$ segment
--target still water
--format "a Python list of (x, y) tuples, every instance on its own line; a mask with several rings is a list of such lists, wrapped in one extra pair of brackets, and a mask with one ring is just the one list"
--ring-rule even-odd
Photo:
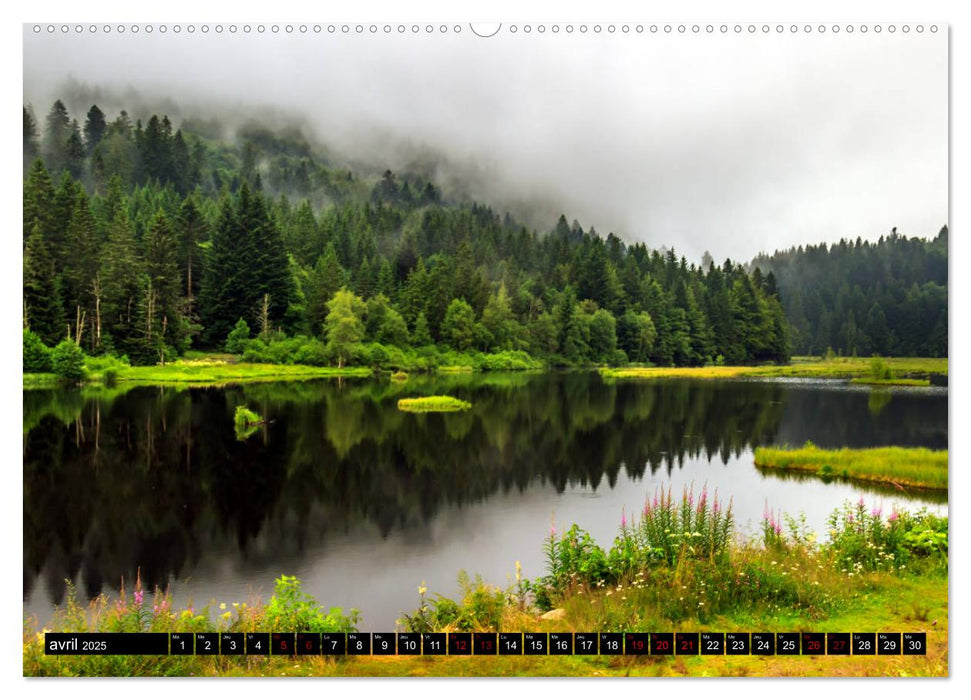
[[(125, 390), (24, 392), (24, 612), (45, 624), (73, 581), (82, 597), (116, 590), (122, 577), (130, 584), (138, 567), (146, 588), (170, 586), (175, 605), (269, 599), (276, 576), (296, 575), (324, 607), (360, 608), (362, 630), (392, 630), (401, 613), (417, 608), (417, 588), (424, 580), (430, 593), (455, 594), (460, 569), (505, 587), (520, 560), (526, 577), (543, 575), (542, 543), (554, 518), (559, 530), (576, 522), (607, 547), (617, 532), (622, 512), (637, 513), (658, 487), (707, 489), (732, 502), (740, 533), (754, 533), (766, 508), (804, 516), (811, 530), (824, 531), (827, 517), (842, 501), (864, 499), (875, 506), (946, 511), (945, 497), (759, 472), (751, 459), (754, 446), (812, 441), (821, 447), (898, 445), (947, 448), (948, 436), (947, 388), (872, 390), (836, 381), (717, 381), (665, 380), (604, 383), (596, 373), (577, 373), (419, 377), (400, 384), (379, 380), (273, 383), (201, 389), (146, 387)], [(466, 413), (414, 415), (397, 411), (397, 398), (445, 393), (473, 402)], [(237, 439), (233, 424), (234, 408), (244, 403), (270, 421), (247, 439)]]

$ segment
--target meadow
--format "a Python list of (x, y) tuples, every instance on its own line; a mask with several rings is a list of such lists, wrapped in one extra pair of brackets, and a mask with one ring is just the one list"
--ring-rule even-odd
[(279, 656), (44, 656), (43, 631), (354, 631), (358, 611), (325, 610), (290, 576), (279, 578), (271, 601), (211, 601), (206, 607), (172, 610), (169, 597), (159, 590), (148, 596), (139, 584), (112, 599), (104, 595), (83, 606), (72, 590), (49, 630), (39, 630), (28, 619), (23, 626), (24, 675), (135, 676), (508, 676), (746, 676), (946, 676), (948, 672), (948, 519), (925, 513), (881, 512), (860, 501), (833, 511), (825, 542), (794, 519), (765, 510), (760, 537), (744, 541), (735, 538), (732, 506), (703, 491), (698, 496), (687, 490), (677, 499), (669, 491), (657, 491), (635, 518), (622, 513), (618, 535), (606, 550), (575, 525), (560, 533), (553, 526), (545, 542), (547, 574), (531, 581), (523, 578), (517, 564), (516, 576), (505, 589), (459, 573), (460, 597), (430, 596), (424, 584), (418, 587), (418, 608), (402, 615), (398, 631), (630, 631), (814, 631), (835, 632), (924, 631), (928, 635), (926, 656), (666, 656), (383, 657)]

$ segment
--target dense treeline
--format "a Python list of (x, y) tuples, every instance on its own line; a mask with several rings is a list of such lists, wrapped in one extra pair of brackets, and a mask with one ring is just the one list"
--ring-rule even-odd
[(896, 229), (875, 243), (859, 240), (795, 248), (755, 258), (756, 273), (768, 271), (774, 272), (789, 322), (792, 347), (795, 354), (823, 354), (829, 349), (845, 355), (873, 355), (946, 357), (948, 353), (948, 230), (946, 225), (932, 241), (898, 235)]
[(626, 244), (612, 234), (603, 237), (562, 216), (551, 231), (541, 235), (482, 205), (449, 203), (435, 185), (414, 175), (369, 177), (329, 166), (299, 135), (252, 126), (239, 131), (233, 144), (218, 140), (211, 125), (193, 132), (191, 121), (175, 132), (167, 117), (152, 116), (144, 127), (123, 112), (112, 121), (94, 105), (81, 126), (58, 100), (40, 129), (30, 109), (24, 107), (24, 325), (50, 346), (70, 337), (89, 354), (124, 353), (135, 363), (164, 362), (191, 347), (222, 348), (235, 327), (238, 341), (257, 331), (263, 347), (296, 335), (307, 339), (299, 352), (333, 364), (362, 361), (365, 344), (404, 348), (446, 347), (459, 352), (523, 351), (554, 364), (647, 362), (668, 365), (786, 361), (790, 353), (788, 328), (773, 275), (750, 274), (731, 261), (701, 269), (674, 254)]

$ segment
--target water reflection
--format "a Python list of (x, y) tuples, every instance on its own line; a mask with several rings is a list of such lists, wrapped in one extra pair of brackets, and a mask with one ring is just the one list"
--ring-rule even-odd
[[(872, 394), (829, 383), (665, 381), (606, 384), (591, 372), (529, 375), (474, 375), (415, 379), (403, 384), (377, 381), (265, 384), (208, 389), (144, 388), (91, 391), (33, 391), (24, 393), (24, 607), (40, 615), (65, 597), (65, 579), (78, 582), (89, 597), (133, 577), (137, 565), (147, 587), (181, 581), (186, 594), (224, 596), (250, 585), (272, 586), (273, 578), (283, 572), (313, 576), (328, 605), (343, 594), (368, 613), (372, 603), (397, 599), (385, 590), (440, 576), (451, 582), (471, 546), (476, 571), (503, 573), (518, 558), (530, 567), (552, 510), (561, 518), (586, 518), (585, 527), (611, 538), (622, 502), (631, 508), (656, 484), (706, 481), (734, 498), (743, 521), (770, 496), (773, 507), (799, 512), (810, 500), (828, 512), (835, 496), (873, 487), (786, 481), (753, 469), (750, 451), (756, 445), (811, 440), (823, 447), (893, 444), (947, 447), (947, 390), (897, 391), (874, 412)], [(474, 403), (467, 413), (415, 415), (397, 411), (397, 398), (445, 392)], [(232, 418), (237, 405), (247, 405), (270, 421), (244, 442), (236, 439)], [(392, 618), (404, 605), (381, 613)]]

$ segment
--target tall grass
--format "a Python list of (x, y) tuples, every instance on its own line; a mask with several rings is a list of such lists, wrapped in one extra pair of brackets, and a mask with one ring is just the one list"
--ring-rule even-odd
[(756, 448), (754, 455), (755, 466), (763, 468), (798, 470), (816, 473), (822, 477), (840, 477), (932, 489), (948, 489), (948, 451), (919, 448), (885, 447), (880, 448), (827, 450), (820, 449), (808, 442), (802, 448)]

